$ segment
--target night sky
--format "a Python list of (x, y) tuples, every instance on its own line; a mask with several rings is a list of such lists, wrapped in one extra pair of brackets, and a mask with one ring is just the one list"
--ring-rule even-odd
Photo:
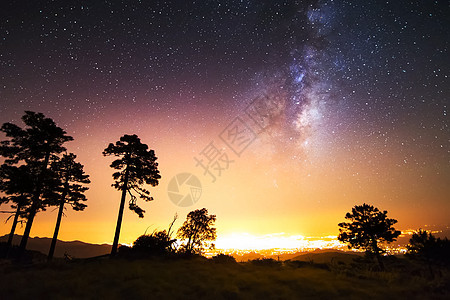
[[(389, 216), (399, 220), (399, 229), (450, 226), (450, 133), (448, 112), (450, 104), (450, 5), (448, 1), (271, 1), (264, 0), (200, 1), (70, 1), (1, 1), (0, 8), (0, 121), (18, 123), (25, 110), (43, 112), (75, 138), (67, 147), (77, 155), (92, 180), (86, 213), (67, 211), (68, 218), (63, 221), (60, 238), (104, 242), (112, 241), (120, 195), (112, 187), (110, 160), (100, 155), (103, 149), (122, 135), (135, 133), (157, 153), (162, 177), (160, 185), (153, 189), (155, 201), (143, 205), (147, 216), (142, 220), (128, 211), (124, 221), (122, 242), (131, 242), (148, 227), (165, 228), (176, 211), (182, 220), (191, 209), (206, 207), (217, 216), (219, 236), (238, 232), (257, 234), (302, 234), (307, 236), (337, 234), (337, 224), (354, 205), (367, 202), (389, 212)], [(167, 186), (172, 176), (182, 172), (195, 173), (202, 183), (203, 193), (198, 203), (186, 208), (177, 207), (168, 199)], [(227, 156), (225, 170), (210, 169), (215, 179), (198, 165), (198, 160), (211, 142)], [(242, 140), (243, 151), (232, 151), (223, 138), (233, 121), (245, 123), (250, 141)], [(51, 210), (38, 216), (31, 235), (50, 236), (56, 215)], [(255, 103), (266, 109), (265, 126), (258, 126), (249, 113)], [(9, 224), (0, 229), (8, 233)]]

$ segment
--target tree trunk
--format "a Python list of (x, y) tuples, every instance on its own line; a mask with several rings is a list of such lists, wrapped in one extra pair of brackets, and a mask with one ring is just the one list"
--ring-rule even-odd
[(50, 153), (46, 153), (44, 161), (41, 172), (38, 176), (35, 193), (34, 192), (32, 204), (30, 208), (30, 212), (27, 220), (26, 225), (23, 236), (20, 243), (18, 253), (18, 259), (20, 259), (24, 252), (26, 248), (27, 243), (31, 230), (32, 225), (39, 205), (39, 201), (41, 192), (41, 185), (43, 174), (46, 171), (50, 156)]
[(48, 256), (48, 261), (51, 261), (53, 257), (55, 249), (60, 226), (64, 208), (65, 200), (68, 190), (67, 183), (68, 179), (66, 177), (66, 186), (64, 190), (62, 197), (61, 195), (61, 200), (58, 213), (57, 220), (54, 233), (51, 244)]
[(26, 224), (25, 228), (24, 233), (21, 240), (18, 251), (18, 258), (20, 259), (24, 252), (26, 248), (27, 243), (31, 230), (31, 229), (37, 209), (37, 203), (39, 199), (39, 197), (34, 197), (33, 203), (32, 203), (29, 215)]
[(14, 218), (10, 233), (8, 239), (6, 247), (6, 250), (5, 257), (8, 258), (12, 247), (12, 243), (15, 231), (17, 225), (21, 207), (20, 202), (17, 206), (17, 209)]
[(384, 271), (385, 269), (384, 265), (381, 258), (381, 256), (377, 251), (376, 256), (376, 258), (379, 265), (381, 271)]
[(192, 252), (191, 249), (192, 248), (191, 245), (191, 237), (192, 237), (190, 234), (187, 244), (186, 251), (190, 254)]
[(114, 239), (110, 256), (113, 257), (116, 255), (117, 251), (120, 233), (122, 220), (123, 216), (125, 201), (127, 189), (129, 172), (128, 173), (128, 168), (126, 168), (125, 173), (124, 183), (123, 183), (121, 200), (116, 228), (115, 233)]
[(376, 258), (381, 271), (383, 271), (385, 270), (384, 265), (382, 261), (380, 253), (380, 249), (379, 249), (376, 241), (375, 238), (373, 243), (374, 253)]
[(18, 204), (16, 212), (14, 218), (11, 230), (8, 238), (7, 245), (7, 249), (9, 249), (12, 245), (12, 243), (15, 231), (17, 225), (20, 212), (21, 206), (22, 205)]

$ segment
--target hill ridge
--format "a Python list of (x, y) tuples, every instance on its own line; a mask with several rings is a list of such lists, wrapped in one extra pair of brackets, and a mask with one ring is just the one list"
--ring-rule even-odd
[[(65, 252), (66, 253), (73, 257), (78, 258), (86, 258), (98, 256), (108, 254), (111, 250), (112, 245), (104, 244), (94, 244), (81, 241), (78, 240), (70, 241), (57, 240), (54, 257), (64, 257)], [(30, 237), (27, 244), (27, 249), (29, 250), (38, 251), (44, 254), (47, 254), (49, 250), (52, 238), (44, 237)], [(13, 245), (18, 245), (22, 236), (15, 234), (13, 238)], [(6, 242), (9, 235), (5, 235), (0, 237), (0, 242)]]

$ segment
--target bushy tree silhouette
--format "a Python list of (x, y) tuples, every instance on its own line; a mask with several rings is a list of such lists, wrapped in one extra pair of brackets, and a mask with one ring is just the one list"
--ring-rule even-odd
[(407, 246), (407, 256), (411, 258), (421, 260), (427, 264), (430, 272), (431, 277), (435, 277), (434, 276), (432, 265), (435, 264), (449, 263), (450, 261), (449, 252), (450, 254), (450, 242), (447, 238), (443, 239), (437, 238), (430, 232), (423, 230), (419, 229), (418, 231), (414, 232), (409, 241), (409, 243)]
[[(206, 208), (198, 209), (199, 210), (192, 211), (187, 215), (187, 219), (179, 229), (177, 233), (177, 237), (185, 241), (180, 250), (190, 254), (201, 254), (209, 244), (207, 243), (216, 240), (216, 228), (213, 227), (216, 220), (216, 215), (208, 215), (208, 212)], [(214, 244), (210, 243), (208, 248), (214, 249)]]
[(393, 226), (398, 220), (387, 218), (387, 211), (381, 211), (373, 206), (364, 203), (363, 205), (357, 205), (352, 208), (352, 212), (346, 214), (345, 218), (351, 222), (338, 223), (340, 233), (338, 237), (339, 241), (344, 242), (348, 244), (349, 249), (353, 248), (365, 250), (367, 254), (373, 254), (376, 258), (381, 269), (385, 269), (381, 259), (381, 255), (384, 251), (380, 246), (380, 242), (392, 242), (400, 235), (400, 231), (395, 230)]
[(12, 123), (4, 123), (0, 130), (5, 133), (8, 139), (1, 142), (0, 153), (5, 159), (5, 164), (12, 165), (22, 163), (32, 167), (31, 170), (35, 170), (33, 176), (34, 188), (30, 207), (28, 211), (26, 225), (22, 239), (19, 248), (19, 257), (25, 249), (36, 213), (46, 205), (41, 199), (41, 195), (45, 192), (45, 183), (51, 180), (51, 172), (48, 172), (49, 163), (51, 158), (66, 150), (62, 145), (66, 142), (74, 139), (70, 136), (66, 135), (65, 131), (56, 125), (52, 119), (46, 117), (41, 113), (26, 111), (22, 119), (25, 125), (24, 129)]
[(142, 143), (137, 135), (124, 135), (114, 144), (110, 143), (108, 147), (103, 152), (104, 157), (111, 155), (121, 157), (112, 162), (110, 167), (118, 171), (112, 174), (115, 182), (112, 186), (122, 192), (117, 223), (111, 254), (111, 256), (116, 256), (125, 202), (127, 192), (131, 197), (129, 204), (129, 208), (139, 215), (142, 219), (145, 211), (136, 204), (136, 194), (142, 199), (146, 201), (150, 201), (154, 198), (150, 196), (150, 192), (142, 187), (143, 184), (148, 184), (152, 186), (157, 186), (161, 177), (158, 168), (157, 158), (153, 150), (149, 150), (147, 145)]
[(414, 232), (409, 241), (409, 244), (407, 245), (408, 255), (414, 255), (421, 256), (427, 258), (431, 258), (434, 251), (438, 244), (438, 240), (432, 233), (425, 230), (419, 229), (418, 231)]
[(75, 161), (77, 155), (71, 154), (64, 154), (60, 160), (55, 160), (51, 165), (51, 170), (56, 174), (59, 181), (55, 190), (58, 192), (59, 200), (58, 199), (59, 208), (54, 232), (48, 256), (48, 260), (51, 260), (53, 257), (65, 204), (70, 204), (75, 211), (83, 211), (88, 206), (82, 202), (87, 200), (84, 194), (89, 188), (85, 185), (90, 183), (89, 175), (84, 174), (83, 165)]

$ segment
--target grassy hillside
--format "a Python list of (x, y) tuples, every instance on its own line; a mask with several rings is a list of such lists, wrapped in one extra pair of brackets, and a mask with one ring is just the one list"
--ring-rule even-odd
[(10, 264), (5, 261), (0, 265), (0, 290), (2, 299), (53, 299), (74, 298), (135, 299), (139, 298), (152, 299), (361, 299), (431, 299), (450, 299), (450, 281), (449, 270), (440, 268), (438, 276), (432, 279), (427, 275), (427, 269), (403, 259), (397, 259), (387, 264), (388, 272), (375, 272), (363, 265), (359, 266), (344, 264), (314, 264), (291, 261), (281, 262), (270, 260), (242, 263), (216, 263), (210, 259), (197, 258), (193, 259), (155, 259), (139, 260), (111, 259), (81, 260), (70, 263), (62, 261), (25, 267)]
[(361, 258), (365, 253), (351, 252), (347, 252), (335, 250), (326, 250), (322, 251), (315, 251), (301, 254), (291, 259), (297, 261), (301, 261), (319, 263), (347, 263), (347, 264), (351, 263), (356, 259)]

